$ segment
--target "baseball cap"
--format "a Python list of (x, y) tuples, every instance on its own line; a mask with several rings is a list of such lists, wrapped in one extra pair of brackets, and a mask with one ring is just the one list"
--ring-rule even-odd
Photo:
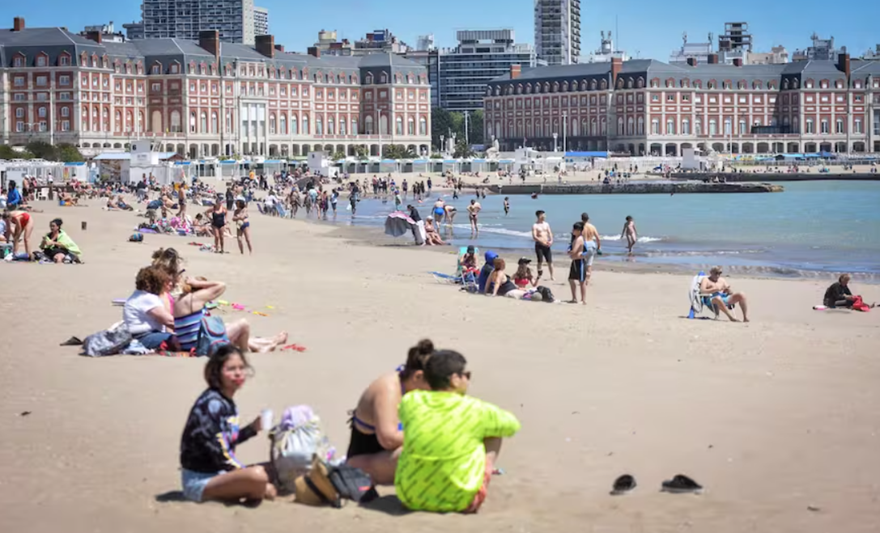
[(471, 254), (475, 253), (475, 247), (472, 245), (471, 245), (467, 247), (467, 253)]
[(529, 264), (531, 261), (531, 259), (526, 257), (522, 257), (518, 260), (518, 264)]

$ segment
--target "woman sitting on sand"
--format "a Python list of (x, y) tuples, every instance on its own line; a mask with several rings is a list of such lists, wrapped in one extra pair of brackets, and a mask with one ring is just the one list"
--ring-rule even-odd
[(493, 262), (494, 269), (488, 279), (485, 289), (485, 294), (493, 296), (504, 296), (519, 299), (526, 293), (522, 290), (518, 289), (509, 276), (504, 271), (506, 264), (502, 258), (495, 258)]
[(347, 454), (347, 463), (368, 473), (376, 484), (393, 485), (396, 466), (403, 442), (403, 430), (398, 419), (398, 406), (406, 393), (415, 390), (430, 390), (424, 378), (424, 370), (427, 360), (434, 351), (434, 346), (430, 340), (422, 340), (414, 347), (410, 348), (405, 365), (396, 372), (383, 375), (370, 384), (360, 397), (357, 407), (351, 414), (350, 424), (351, 430), (351, 439)]
[(518, 268), (513, 278), (513, 281), (517, 288), (521, 290), (526, 290), (530, 288), (529, 285), (532, 287), (537, 287), (540, 276), (536, 278), (529, 267), (530, 259), (525, 257), (521, 257), (518, 262)]
[(208, 388), (199, 397), (191, 409), (181, 438), (180, 451), (181, 478), (184, 497), (195, 502), (217, 500), (229, 502), (258, 501), (265, 499), (273, 499), (278, 494), (264, 466), (260, 465), (245, 467), (235, 456), (236, 446), (255, 436), (263, 429), (259, 417), (245, 427), (240, 427), (238, 409), (233, 399), (235, 394), (244, 384), (251, 369), (243, 353), (236, 346), (224, 345), (215, 352), (206, 364), (204, 375)]
[(62, 228), (63, 221), (59, 217), (50, 222), (50, 232), (43, 237), (40, 247), (47, 258), (57, 263), (77, 263), (81, 262), (81, 252), (79, 248)]
[(212, 230), (210, 225), (205, 218), (203, 214), (199, 213), (196, 216), (193, 226), (193, 231), (196, 236), (201, 237), (206, 237), (212, 235)]
[(2, 218), (6, 224), (5, 236), (7, 241), (13, 245), (13, 254), (18, 253), (18, 244), (19, 240), (24, 240), (24, 249), (30, 261), (31, 255), (30, 239), (35, 225), (33, 218), (29, 213), (22, 211), (4, 211)]
[[(173, 304), (174, 322), (174, 330), (179, 340), (182, 351), (190, 351), (196, 347), (202, 318), (207, 304), (219, 298), (226, 290), (225, 283), (217, 281), (209, 281), (202, 278), (186, 278), (182, 284), (182, 292)], [(230, 342), (245, 352), (249, 351), (262, 353), (272, 351), (286, 342), (288, 337), (286, 332), (280, 333), (271, 339), (255, 338), (250, 337), (250, 326), (246, 319), (242, 319), (226, 325), (226, 332)]]
[(428, 245), (444, 245), (446, 244), (442, 239), (439, 234), (434, 224), (434, 220), (432, 216), (426, 218), (425, 229), (426, 234), (425, 243)]
[(153, 266), (141, 268), (136, 277), (136, 290), (125, 302), (123, 310), (123, 319), (125, 324), (132, 336), (148, 349), (155, 350), (162, 348), (172, 351), (180, 351), (179, 343), (175, 335), (167, 330), (175, 325), (173, 317), (168, 311), (159, 295), (163, 292), (171, 291), (172, 279), (163, 268)]

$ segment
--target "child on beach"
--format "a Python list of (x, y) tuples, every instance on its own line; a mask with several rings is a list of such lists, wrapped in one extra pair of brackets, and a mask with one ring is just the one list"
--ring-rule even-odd
[(234, 345), (223, 345), (211, 356), (205, 368), (204, 375), (208, 387), (199, 397), (191, 409), (181, 439), (180, 453), (183, 493), (187, 499), (197, 502), (216, 500), (232, 502), (272, 499), (277, 495), (277, 490), (271, 482), (264, 466), (260, 465), (245, 467), (235, 456), (235, 447), (256, 435), (263, 429), (259, 417), (244, 428), (240, 428), (238, 408), (232, 398), (238, 390), (242, 388), (251, 369), (243, 353)]
[(494, 466), (501, 447), (501, 437), (511, 437), (520, 430), (520, 423), (513, 414), (488, 403), (466, 395), (472, 373), (466, 369), (467, 361), (460, 353), (447, 349), (433, 352), (425, 364), (424, 378), (431, 390), (415, 390), (403, 396), (398, 410), (400, 420), (406, 432), (395, 475), (395, 486), (398, 497), (407, 509), (440, 512), (477, 512), (485, 500)]
[(569, 282), (571, 290), (572, 298), (569, 303), (577, 304), (577, 288), (580, 287), (581, 303), (585, 305), (587, 265), (584, 256), (585, 244), (583, 235), (584, 229), (584, 222), (578, 222), (573, 225), (572, 233), (573, 241), (569, 250), (569, 255), (572, 260), (569, 275)]
[(621, 238), (626, 238), (627, 244), (628, 253), (633, 253), (633, 248), (637, 241), (637, 232), (635, 224), (632, 216), (627, 216), (625, 220), (626, 220), (621, 234)]

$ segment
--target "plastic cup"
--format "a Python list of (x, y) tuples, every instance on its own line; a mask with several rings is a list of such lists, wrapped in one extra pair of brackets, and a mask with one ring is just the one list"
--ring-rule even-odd
[(261, 428), (263, 431), (267, 431), (271, 429), (273, 425), (274, 415), (273, 411), (270, 409), (264, 409), (261, 413)]

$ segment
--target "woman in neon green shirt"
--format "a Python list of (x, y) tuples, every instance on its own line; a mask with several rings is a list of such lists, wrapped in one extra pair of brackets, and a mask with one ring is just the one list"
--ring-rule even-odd
[(432, 353), (427, 362), (424, 373), (425, 379), (431, 387), (430, 391), (416, 390), (404, 396), (399, 407), (399, 418), (406, 430), (402, 449), (396, 469), (395, 484), (398, 497), (407, 508), (414, 510), (445, 512), (476, 512), (485, 499), (491, 474), (501, 446), (501, 437), (512, 437), (520, 428), (520, 424), (514, 415), (493, 405), (465, 395), (470, 381), (471, 373), (467, 371), (465, 358), (457, 352), (443, 350)]

